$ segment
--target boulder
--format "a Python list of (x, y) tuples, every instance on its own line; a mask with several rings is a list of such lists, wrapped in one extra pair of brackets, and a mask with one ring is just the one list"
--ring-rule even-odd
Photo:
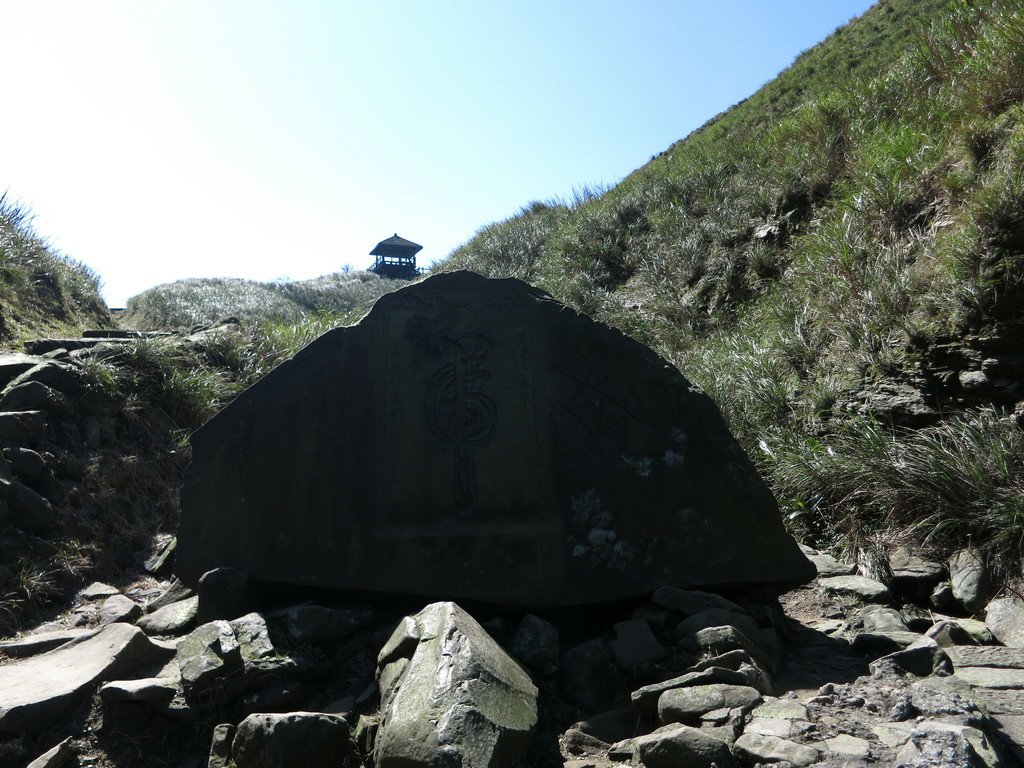
[(97, 630), (83, 628), (79, 627), (65, 630), (56, 630), (31, 633), (16, 639), (0, 641), (0, 652), (11, 657), (19, 657), (30, 656), (58, 648), (73, 640), (77, 640), (96, 633)]
[(855, 574), (857, 569), (856, 564), (852, 563), (843, 563), (838, 561), (830, 555), (826, 554), (816, 554), (807, 556), (815, 567), (818, 576), (824, 578), (830, 577), (851, 575)]
[(238, 670), (242, 665), (242, 659), (238, 641), (230, 624), (222, 619), (201, 625), (184, 638), (177, 646), (177, 660), (182, 681), (187, 690), (206, 687), (213, 680)]
[(537, 690), (526, 673), (497, 644), (472, 617), (452, 602), (431, 604), (399, 625), (378, 658), (382, 716), (374, 747), (376, 768), (396, 768), (408, 766), (459, 765), (465, 768), (498, 768), (514, 765), (524, 757), (537, 724)]
[(510, 606), (566, 606), (641, 597), (664, 584), (680, 587), (798, 583), (813, 577), (815, 570), (783, 528), (777, 504), (710, 399), (653, 351), (516, 280), (488, 279), (466, 271), (436, 275), (380, 298), (359, 324), (329, 331), (248, 389), (191, 436), (193, 458), (184, 482), (175, 574), (191, 585), (213, 567), (230, 566), (248, 571), (259, 582), (469, 599)]
[(735, 754), (749, 764), (767, 764), (785, 762), (798, 768), (803, 768), (819, 761), (820, 753), (817, 749), (785, 739), (773, 736), (745, 733), (739, 737), (734, 745)]
[(350, 727), (342, 717), (318, 712), (291, 712), (283, 714), (251, 714), (238, 725), (231, 741), (229, 765), (233, 768), (280, 768), (284, 766), (302, 766), (306, 768), (355, 768), (361, 764), (356, 747), (351, 738)]
[(67, 737), (43, 754), (27, 765), (26, 768), (62, 768), (69, 765), (76, 754), (76, 750), (72, 742), (72, 737)]
[(50, 502), (34, 490), (17, 480), (13, 480), (10, 484), (10, 488), (8, 498), (10, 522), (16, 527), (29, 532), (40, 532), (46, 529), (53, 520), (54, 510)]
[(979, 554), (973, 549), (966, 549), (955, 552), (948, 562), (952, 590), (954, 598), (970, 613), (976, 613), (984, 607), (988, 589), (988, 582), (986, 569), (983, 561)]
[(27, 382), (13, 386), (9, 386), (0, 398), (0, 410), (7, 411), (22, 411), (39, 410), (62, 415), (66, 415), (71, 412), (70, 404), (64, 395), (50, 387), (40, 382)]
[(95, 633), (70, 642), (54, 650), (0, 666), (0, 733), (24, 732), (42, 733), (69, 716), (90, 696), (98, 683), (129, 676), (139, 670), (167, 658), (171, 652), (152, 643), (138, 628), (119, 623), (108, 625)]
[(759, 637), (760, 629), (755, 620), (746, 613), (715, 608), (711, 608), (699, 612), (683, 620), (676, 627), (675, 632), (676, 638), (683, 639), (692, 637), (701, 630), (711, 627), (732, 626), (751, 639)]
[(945, 575), (945, 569), (942, 564), (926, 560), (912, 553), (907, 549), (903, 547), (897, 549), (890, 555), (889, 562), (893, 588), (900, 594), (910, 599), (919, 600), (929, 595), (938, 583), (942, 581)]
[(699, 723), (701, 716), (713, 710), (722, 709), (751, 709), (762, 701), (761, 695), (756, 689), (746, 686), (714, 684), (673, 689), (665, 692), (658, 698), (658, 718), (663, 723), (679, 722), (689, 724)]
[(1024, 601), (1016, 597), (993, 599), (986, 608), (985, 623), (992, 634), (1002, 645), (1018, 648), (1024, 648)]
[(646, 768), (735, 768), (736, 763), (727, 743), (697, 728), (681, 725), (636, 738), (635, 748)]
[(42, 456), (37, 452), (28, 448), (14, 447), (3, 450), (3, 454), (15, 476), (26, 483), (33, 483), (42, 477), (46, 469), (46, 464)]
[(686, 590), (670, 586), (663, 586), (653, 591), (652, 600), (656, 605), (672, 610), (677, 611), (687, 617), (709, 609), (718, 609), (735, 612), (742, 613), (743, 609), (737, 604), (717, 594), (696, 590)]
[(6, 388), (16, 377), (40, 363), (42, 359), (36, 356), (15, 352), (4, 352), (0, 354), (0, 389)]

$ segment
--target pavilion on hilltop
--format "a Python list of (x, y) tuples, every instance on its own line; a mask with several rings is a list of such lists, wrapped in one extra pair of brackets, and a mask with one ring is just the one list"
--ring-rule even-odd
[(396, 232), (393, 236), (378, 243), (369, 254), (376, 257), (375, 263), (368, 270), (386, 278), (411, 280), (419, 274), (420, 270), (416, 265), (416, 254), (421, 250), (422, 246), (401, 237)]

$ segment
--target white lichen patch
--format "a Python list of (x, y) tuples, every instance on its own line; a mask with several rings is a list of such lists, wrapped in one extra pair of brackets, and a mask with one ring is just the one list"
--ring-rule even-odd
[(663, 463), (670, 468), (681, 466), (684, 462), (684, 458), (682, 454), (671, 450), (667, 450), (662, 458)]
[(625, 464), (637, 474), (640, 478), (646, 478), (650, 476), (653, 465), (653, 460), (649, 458), (630, 456), (623, 456), (622, 458)]

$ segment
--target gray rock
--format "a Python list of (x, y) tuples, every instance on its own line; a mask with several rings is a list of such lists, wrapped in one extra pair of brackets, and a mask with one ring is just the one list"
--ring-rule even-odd
[(41, 411), (23, 411), (19, 412), (0, 412), (0, 443), (12, 444), (23, 446), (36, 446), (42, 443), (45, 435), (46, 417)]
[(737, 604), (717, 594), (695, 590), (686, 590), (670, 586), (662, 586), (655, 590), (652, 596), (652, 601), (657, 605), (680, 612), (686, 617), (693, 615), (705, 610), (715, 608), (740, 613), (744, 610)]
[(94, 582), (79, 591), (78, 596), (83, 600), (87, 601), (101, 599), (120, 594), (118, 589), (110, 585), (100, 582)]
[(12, 525), (28, 532), (40, 532), (45, 530), (53, 520), (54, 511), (50, 502), (34, 490), (17, 480), (13, 480), (10, 484), (9, 494), (7, 499), (9, 507), (9, 518)]
[(3, 453), (14, 475), (26, 483), (33, 483), (42, 477), (46, 469), (46, 465), (42, 456), (37, 452), (27, 448), (13, 447), (4, 449)]
[(727, 743), (699, 729), (681, 725), (635, 739), (635, 748), (647, 768), (735, 768), (736, 764), (729, 747)]
[(0, 665), (0, 733), (40, 733), (46, 731), (71, 713), (89, 697), (99, 682), (130, 676), (138, 670), (159, 662), (169, 656), (168, 651), (153, 644), (138, 628), (125, 624), (113, 624), (79, 640), (74, 640), (54, 650), (24, 659)]
[(159, 596), (154, 599), (147, 604), (148, 611), (153, 612), (167, 605), (184, 600), (195, 595), (195, 591), (175, 578), (173, 578), (170, 583)]
[(697, 724), (705, 713), (718, 709), (751, 709), (762, 701), (761, 695), (756, 689), (744, 686), (713, 684), (673, 689), (663, 693), (658, 699), (658, 717), (663, 724), (678, 722), (688, 724)]
[(244, 662), (249, 662), (269, 657), (276, 654), (265, 619), (259, 613), (253, 612), (228, 622), (238, 644), (241, 657)]
[(290, 608), (286, 613), (288, 633), (297, 640), (317, 642), (342, 639), (357, 631), (373, 624), (375, 616), (372, 611), (361, 609), (332, 608), (318, 605), (303, 605)]
[(78, 640), (95, 633), (97, 630), (82, 628), (71, 628), (73, 629), (49, 631), (29, 634), (17, 639), (0, 641), (0, 652), (14, 658), (30, 656), (56, 649), (74, 640)]
[[(660, 585), (699, 586), (795, 583), (813, 577), (813, 567), (784, 530), (776, 502), (709, 398), (651, 350), (518, 281), (456, 272), (435, 275), (380, 298), (359, 324), (330, 330), (244, 392), (191, 436), (192, 456), (184, 484), (175, 573), (189, 584), (212, 567), (227, 565), (247, 570), (256, 581), (375, 592), (449, 596), (515, 606), (568, 606), (645, 596)], [(339, 542), (361, 542), (338, 557)]]
[(617, 664), (622, 669), (628, 671), (640, 665), (663, 659), (667, 654), (666, 649), (659, 644), (648, 623), (642, 619), (632, 619), (627, 621), (619, 622), (614, 625), (614, 638), (611, 643), (611, 649)]
[(5, 389), (5, 392), (29, 383), (36, 383), (44, 385), (70, 397), (80, 398), (91, 388), (87, 376), (82, 370), (80, 366), (76, 365), (48, 360), (40, 362), (11, 381)]
[(100, 625), (104, 625), (119, 622), (132, 623), (142, 615), (143, 611), (139, 605), (124, 595), (117, 594), (106, 598), (99, 609), (98, 618)]
[(750, 672), (755, 668), (744, 669), (749, 665), (744, 665), (737, 670), (720, 667), (710, 667), (695, 671), (664, 681), (639, 688), (631, 693), (631, 701), (636, 711), (646, 715), (653, 715), (657, 710), (658, 703), (662, 695), (668, 691), (699, 686), (708, 686), (721, 684), (750, 687), (761, 692), (767, 692), (767, 677)]
[(906, 631), (880, 631), (876, 632), (861, 632), (856, 634), (851, 643), (854, 650), (858, 653), (866, 655), (876, 655), (893, 653), (908, 647), (919, 640), (923, 636), (917, 633)]
[(543, 676), (551, 676), (559, 670), (559, 643), (558, 630), (549, 622), (532, 614), (527, 614), (520, 622), (510, 642), (509, 651), (513, 657), (526, 667)]
[(179, 681), (175, 678), (163, 677), (155, 677), (130, 680), (119, 680), (106, 683), (100, 687), (99, 692), (102, 699), (106, 701), (147, 701), (166, 702), (174, 698), (180, 691)]
[(229, 768), (232, 742), (236, 731), (236, 725), (229, 723), (225, 723), (215, 726), (212, 736), (207, 768)]
[(873, 674), (877, 674), (883, 670), (891, 670), (921, 677), (926, 677), (941, 669), (945, 669), (950, 663), (947, 655), (932, 638), (920, 637), (916, 641), (901, 650), (889, 654), (878, 659), (869, 666)]
[(843, 759), (848, 761), (855, 760), (868, 760), (870, 753), (870, 744), (868, 740), (847, 734), (838, 734), (833, 737), (824, 740), (829, 752), (830, 757)]
[(561, 687), (567, 697), (589, 711), (598, 711), (606, 708), (612, 703), (612, 684), (613, 656), (607, 644), (600, 638), (596, 638), (568, 649), (561, 655)]
[(909, 768), (944, 768), (948, 766), (957, 766), (957, 768), (997, 768), (1001, 764), (991, 748), (983, 749), (984, 753), (997, 759), (992, 763), (988, 763), (976, 750), (965, 734), (953, 729), (928, 727), (932, 723), (922, 723), (914, 732), (911, 737), (897, 753), (896, 762)]
[(949, 609), (955, 602), (951, 585), (947, 582), (941, 582), (936, 585), (931, 594), (929, 600), (930, 605), (935, 609), (940, 611)]
[(43, 361), (37, 356), (24, 354), (17, 352), (4, 352), (0, 354), (0, 389), (6, 388), (16, 377)]
[(751, 639), (758, 638), (760, 629), (755, 620), (744, 612), (729, 611), (722, 609), (711, 608), (701, 611), (683, 620), (676, 627), (675, 632), (676, 638), (683, 639), (692, 637), (699, 631), (711, 627), (732, 626)]
[(148, 573), (156, 575), (162, 575), (169, 574), (173, 565), (173, 558), (177, 543), (176, 537), (170, 537), (159, 546), (156, 550), (144, 563), (144, 568)]
[(515, 765), (525, 755), (537, 723), (537, 690), (526, 673), (510, 658), (470, 615), (453, 603), (432, 603), (412, 619), (418, 640), (410, 653), (408, 637), (412, 634), (408, 625), (400, 626), (378, 658), (378, 678), (383, 682), (388, 668), (398, 665), (398, 681), (386, 686), (382, 682), (381, 719), (374, 750), (376, 768), (394, 768), (417, 765), (459, 765), (465, 768), (496, 768)]
[(585, 720), (574, 724), (577, 729), (608, 744), (612, 744), (632, 736), (638, 731), (638, 718), (631, 708), (625, 707), (598, 713), (589, 717)]
[(740, 759), (750, 763), (779, 763), (784, 761), (798, 768), (809, 766), (817, 762), (820, 757), (820, 753), (817, 749), (788, 740), (772, 736), (745, 733), (737, 739), (733, 747), (735, 753)]
[(991, 601), (986, 608), (985, 624), (991, 632), (993, 636), (1006, 646), (1017, 648), (1024, 648), (1024, 602), (1013, 596), (1012, 598), (1002, 598)]
[(899, 548), (890, 554), (889, 563), (893, 586), (898, 593), (917, 598), (929, 595), (931, 591), (945, 577), (945, 569), (942, 564), (925, 560), (913, 554), (907, 548)]
[(177, 646), (177, 659), (183, 684), (187, 690), (195, 688), (200, 689), (207, 686), (213, 680), (242, 668), (242, 660), (239, 645), (230, 624), (222, 619), (201, 625), (184, 638)]
[(965, 549), (957, 552), (951, 557), (948, 564), (952, 589), (954, 598), (970, 613), (978, 612), (984, 607), (988, 589), (988, 581), (985, 565), (979, 554), (974, 549)]
[(49, 750), (28, 764), (26, 768), (61, 768), (70, 764), (76, 753), (71, 737), (69, 736)]
[(751, 718), (798, 720), (808, 720), (808, 708), (798, 700), (765, 696), (761, 704), (756, 707), (751, 713)]
[(720, 654), (735, 650), (741, 650), (749, 654), (762, 666), (770, 672), (774, 672), (776, 666), (773, 658), (757, 643), (732, 626), (722, 626), (703, 629), (694, 634), (688, 645), (702, 653)]
[(218, 567), (202, 574), (198, 581), (197, 590), (199, 597), (198, 620), (204, 623), (219, 619), (230, 620), (259, 609), (258, 598), (248, 572), (234, 567)]
[(284, 714), (251, 714), (238, 725), (231, 744), (231, 765), (235, 768), (280, 768), (284, 766), (302, 766), (306, 768), (343, 768), (360, 764), (348, 723), (339, 716), (316, 712), (291, 712)]
[(957, 622), (943, 620), (936, 622), (924, 635), (933, 640), (939, 647), (950, 647), (960, 645), (972, 645), (977, 644), (976, 638), (966, 629)]
[(855, 597), (866, 602), (886, 602), (891, 598), (888, 588), (880, 582), (861, 576), (839, 576), (819, 579), (818, 584), (827, 591), (841, 595)]
[(9, 386), (0, 397), (0, 410), (7, 411), (23, 411), (38, 410), (63, 415), (72, 412), (67, 397), (48, 386), (39, 382), (27, 382), (16, 386)]
[(841, 563), (829, 554), (815, 554), (807, 557), (815, 567), (818, 577), (826, 578), (830, 577), (851, 575), (855, 574), (857, 569), (856, 564), (852, 563)]
[(176, 635), (190, 628), (196, 621), (199, 599), (197, 595), (180, 601), (165, 605), (140, 618), (136, 623), (147, 635)]
[(861, 617), (864, 631), (869, 633), (888, 632), (908, 632), (909, 628), (902, 614), (895, 609), (874, 605), (870, 605), (865, 607), (861, 613)]

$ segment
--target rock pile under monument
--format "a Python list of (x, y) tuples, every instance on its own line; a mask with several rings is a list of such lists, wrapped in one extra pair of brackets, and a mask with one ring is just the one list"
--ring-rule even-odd
[(437, 275), (382, 297), (357, 325), (331, 330), (257, 382), (192, 436), (193, 458), (185, 480), (175, 573), (192, 585), (204, 572), (223, 565), (243, 569), (261, 582), (481, 601), (516, 606), (566, 606), (642, 596), (663, 585), (706, 588), (805, 581), (815, 570), (783, 528), (776, 502), (708, 397), (653, 351), (520, 281), (456, 272)]

